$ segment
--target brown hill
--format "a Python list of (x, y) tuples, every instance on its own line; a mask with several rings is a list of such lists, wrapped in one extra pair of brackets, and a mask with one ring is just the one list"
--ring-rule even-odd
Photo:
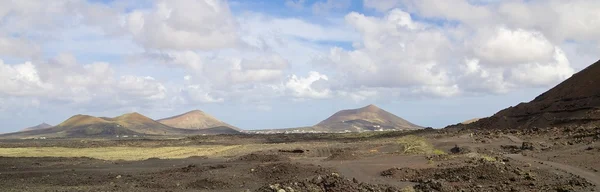
[(87, 115), (76, 115), (70, 118), (56, 126), (50, 128), (5, 134), (0, 136), (4, 138), (31, 138), (46, 137), (50, 138), (55, 137), (112, 137), (118, 135), (183, 135), (204, 134), (203, 132), (174, 128), (164, 125), (138, 113), (129, 113), (114, 118), (100, 117), (95, 117)]
[(585, 69), (575, 74), (571, 77), (548, 91), (540, 95), (530, 102), (517, 105), (500, 111), (491, 117), (482, 119), (469, 125), (469, 127), (476, 128), (518, 129), (525, 128), (539, 128), (572, 125), (578, 125), (590, 123), (596, 124), (600, 122), (600, 60)]
[(40, 124), (36, 126), (26, 128), (21, 130), (22, 131), (28, 131), (33, 130), (46, 129), (51, 127), (53, 126), (46, 123), (41, 123), (43, 124)]
[(370, 105), (358, 109), (342, 110), (314, 126), (314, 130), (323, 131), (346, 131), (344, 130), (353, 131), (380, 130), (380, 129), (387, 130), (419, 129), (423, 128), (410, 122), (409, 122), (393, 114), (381, 109), (374, 105)]
[(56, 126), (59, 127), (72, 127), (88, 125), (95, 124), (106, 123), (110, 123), (107, 120), (100, 118), (87, 115), (83, 115), (80, 114), (73, 116)]
[(130, 113), (126, 114), (113, 118), (105, 118), (112, 122), (117, 124), (132, 131), (143, 134), (158, 135), (174, 135), (184, 133), (179, 129), (175, 129), (166, 125), (160, 123), (138, 113)]
[(199, 130), (220, 127), (228, 127), (237, 131), (241, 131), (237, 127), (230, 125), (219, 120), (202, 111), (198, 110), (194, 110), (180, 115), (158, 120), (158, 122), (172, 127), (184, 129)]

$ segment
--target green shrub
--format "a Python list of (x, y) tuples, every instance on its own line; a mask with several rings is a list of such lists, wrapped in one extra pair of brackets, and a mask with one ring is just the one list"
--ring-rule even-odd
[(433, 147), (425, 138), (412, 135), (408, 135), (400, 138), (396, 141), (402, 146), (403, 146), (403, 153), (408, 154), (428, 154), (433, 152)]

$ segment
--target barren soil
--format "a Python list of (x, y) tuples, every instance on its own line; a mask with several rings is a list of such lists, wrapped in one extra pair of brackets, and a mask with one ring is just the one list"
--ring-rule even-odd
[[(600, 176), (598, 172), (600, 151), (598, 129), (574, 129), (567, 132), (550, 129), (538, 131), (534, 134), (526, 132), (479, 131), (479, 132), (436, 130), (404, 132), (348, 134), (235, 135), (205, 136), (177, 139), (97, 140), (0, 140), (0, 148), (38, 150), (60, 147), (66, 149), (103, 149), (110, 147), (152, 148), (161, 147), (210, 148), (217, 146), (225, 146), (224, 151), (203, 156), (169, 158), (165, 159), (151, 158), (144, 160), (129, 161), (82, 157), (0, 157), (0, 191), (277, 191), (398, 191), (412, 189), (421, 191), (600, 191)], [(440, 152), (425, 154), (402, 154), (403, 147), (395, 142), (404, 135), (415, 135), (426, 138)]]

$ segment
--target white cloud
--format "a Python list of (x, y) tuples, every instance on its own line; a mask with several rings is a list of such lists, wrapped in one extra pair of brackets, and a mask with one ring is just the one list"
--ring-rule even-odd
[(462, 76), (460, 77), (461, 81), (460, 84), (462, 89), (468, 92), (479, 93), (506, 93), (515, 86), (506, 81), (504, 75), (504, 71), (500, 68), (485, 68), (480, 65), (480, 59), (466, 59), (461, 67)]
[(355, 40), (359, 38), (356, 33), (345, 27), (343, 23), (333, 23), (329, 26), (315, 24), (299, 18), (292, 18), (270, 17), (266, 15), (255, 13), (249, 13), (244, 15), (239, 21), (240, 26), (244, 31), (244, 35), (259, 36), (267, 34), (277, 36), (281, 36), (284, 38), (299, 38), (311, 41), (333, 41), (346, 42)]
[[(426, 29), (423, 24), (414, 22), (409, 14), (400, 10), (396, 9), (389, 12), (382, 18), (370, 17), (357, 13), (351, 13), (346, 16), (347, 22), (358, 30), (363, 38), (361, 43), (365, 47), (359, 47), (355, 50), (345, 50), (341, 48), (331, 48), (330, 53), (317, 61), (323, 66), (334, 69), (337, 74), (334, 79), (341, 81), (342, 86), (361, 89), (365, 87), (398, 88), (414, 88), (422, 86), (430, 87), (426, 90), (444, 90), (440, 87), (447, 87), (446, 90), (455, 87), (448, 74), (441, 63), (446, 57), (450, 48), (450, 43), (443, 33), (435, 29)], [(447, 95), (439, 91), (426, 91), (433, 93)]]
[(205, 103), (216, 103), (225, 102), (224, 98), (221, 98), (213, 96), (204, 88), (199, 85), (187, 85), (182, 91), (187, 97), (189, 99), (194, 102)]
[[(340, 48), (332, 48), (329, 53), (314, 61), (327, 69), (333, 69), (331, 73), (336, 86), (332, 87), (333, 91), (363, 90), (369, 88), (386, 88), (398, 91), (408, 92), (414, 95), (428, 95), (448, 97), (460, 95), (464, 93), (505, 93), (515, 89), (534, 87), (549, 87), (569, 77), (574, 71), (561, 48), (551, 41), (540, 31), (517, 28), (510, 28), (504, 25), (487, 26), (478, 28), (461, 25), (454, 27), (438, 26), (413, 20), (411, 15), (399, 9), (392, 9), (381, 17), (366, 16), (359, 13), (351, 13), (346, 16), (346, 21), (360, 33), (362, 38), (361, 42), (354, 42), (355, 50), (347, 50)], [(438, 10), (445, 10), (457, 6), (462, 9), (474, 11), (476, 15), (488, 15), (492, 14), (486, 4), (472, 5), (468, 3), (456, 5), (432, 1), (423, 1), (417, 6), (434, 6)], [(468, 16), (458, 13), (449, 18), (459, 20)], [(473, 20), (469, 24), (478, 25), (480, 21)], [(534, 73), (542, 73), (538, 76), (530, 76)], [(463, 62), (460, 58), (467, 58), (467, 62)], [(438, 13), (443, 15), (448, 13)]]
[(127, 75), (129, 76), (121, 76), (117, 85), (120, 93), (135, 98), (144, 98), (148, 100), (156, 100), (165, 99), (166, 95), (166, 90), (165, 86), (152, 77), (148, 76), (144, 77), (133, 76)]
[(285, 85), (285, 86), (290, 92), (292, 96), (299, 98), (307, 98), (318, 99), (327, 98), (331, 96), (330, 90), (326, 88), (315, 86), (321, 81), (327, 81), (330, 79), (325, 75), (318, 73), (320, 72), (310, 71), (307, 77), (300, 77), (293, 75), (289, 78)]
[[(375, 14), (352, 12), (343, 17), (327, 13), (317, 22), (303, 15), (307, 10), (319, 14), (348, 9), (350, 1), (319, 0), (311, 4), (304, 0), (288, 0), (284, 3), (289, 7), (305, 10), (279, 16), (248, 9), (232, 13), (226, 0), (179, 0), (96, 2), (77, 0), (52, 1), (4, 1), (0, 10), (0, 101), (8, 102), (8, 98), (21, 97), (32, 99), (27, 105), (52, 101), (80, 104), (98, 103), (118, 108), (154, 103), (161, 105), (230, 102), (252, 103), (269, 106), (265, 101), (291, 97), (298, 99), (347, 98), (357, 101), (378, 98), (424, 96), (457, 97), (466, 94), (507, 93), (517, 89), (552, 86), (593, 61), (600, 51), (600, 12), (600, 2), (587, 0), (484, 1), (480, 0), (363, 0), (365, 8), (381, 12)], [(73, 52), (74, 55), (63, 54), (59, 52)], [(136, 60), (140, 54), (145, 60)]]
[(48, 89), (48, 85), (47, 85), (41, 81), (37, 69), (31, 62), (27, 62), (22, 64), (10, 65), (6, 64), (0, 59), (0, 95), (17, 96), (28, 96), (40, 94), (44, 92), (44, 89)]
[(289, 65), (287, 60), (276, 54), (268, 54), (264, 53), (254, 54), (249, 54), (250, 56), (244, 58), (239, 56), (235, 57), (231, 57), (203, 55), (199, 53), (189, 51), (181, 52), (175, 51), (166, 53), (162, 56), (165, 60), (163, 63), (182, 67), (189, 70), (186, 71), (194, 81), (208, 83), (214, 88), (228, 88), (235, 85), (242, 84), (264, 83), (273, 82), (280, 80), (284, 77), (284, 70), (288, 69)]
[(74, 14), (77, 9), (71, 9), (79, 6), (82, 1), (74, 1), (60, 0), (48, 2), (46, 1), (28, 1), (6, 0), (2, 2), (3, 7), (0, 11), (0, 17), (2, 21), (0, 24), (0, 29), (6, 32), (12, 33), (17, 32), (17, 33), (26, 32), (32, 29), (59, 30), (67, 24), (63, 22), (63, 19), (68, 18)]
[(270, 69), (274, 70), (285, 69), (289, 67), (288, 65), (288, 61), (284, 58), (278, 55), (274, 54), (270, 55), (267, 55), (253, 59), (241, 60), (243, 61), (239, 64), (243, 69), (250, 70)]
[[(438, 1), (434, 0), (405, 0), (404, 2), (410, 9), (411, 13), (417, 14), (423, 17), (434, 18), (440, 18), (453, 21), (457, 21), (474, 29), (483, 28), (491, 26), (504, 25), (510, 28), (520, 28), (530, 30), (541, 31), (552, 43), (559, 43), (566, 40), (587, 41), (592, 40), (598, 43), (600, 39), (596, 34), (600, 33), (600, 13), (597, 11), (600, 7), (600, 2), (591, 0), (576, 0), (572, 1), (554, 0), (510, 1), (476, 2), (465, 0)], [(369, 3), (364, 5), (368, 7)]]
[(474, 39), (475, 44), (473, 45), (475, 55), (485, 61), (501, 65), (507, 65), (539, 61), (546, 61), (552, 58), (554, 51), (554, 47), (550, 41), (548, 41), (542, 33), (535, 31), (529, 31), (521, 29), (511, 30), (503, 27), (498, 27), (490, 33), (483, 30), (479, 32), (480, 37)]
[[(482, 65), (480, 59), (467, 59), (461, 69), (464, 74), (459, 78), (461, 87), (467, 91), (477, 93), (482, 92), (501, 93), (505, 93), (513, 89), (519, 88), (536, 87), (549, 87), (570, 77), (575, 71), (571, 66), (563, 51), (558, 47), (553, 48), (553, 54), (551, 60), (545, 59), (534, 61), (528, 61), (513, 63), (508, 65), (488, 63)], [(523, 46), (529, 46), (524, 44)]]
[(161, 0), (149, 11), (136, 10), (128, 14), (124, 24), (136, 41), (146, 47), (152, 49), (197, 50), (209, 50), (233, 47), (238, 43), (239, 34), (237, 32), (237, 25), (233, 17), (230, 12), (228, 5), (225, 1), (216, 0)]
[(47, 62), (27, 62), (22, 64), (10, 65), (0, 62), (0, 97), (4, 96), (9, 97), (20, 97), (35, 98), (47, 101), (60, 101), (70, 103), (83, 104), (81, 105), (102, 103), (109, 104), (116, 104), (124, 102), (139, 104), (144, 101), (164, 99), (166, 90), (164, 86), (151, 77), (141, 77), (129, 75), (118, 77), (108, 63), (98, 62), (87, 64), (80, 64), (72, 55), (66, 54), (62, 54)]
[(4, 56), (25, 57), (37, 57), (40, 53), (41, 52), (40, 47), (29, 41), (21, 39), (5, 37), (6, 35), (2, 35), (2, 33), (0, 33), (0, 56)]
[(546, 87), (558, 82), (562, 81), (570, 77), (575, 71), (571, 67), (569, 61), (566, 57), (564, 53), (561, 49), (557, 47), (554, 52), (554, 61), (550, 62), (536, 62), (526, 63), (517, 67), (518, 68), (512, 68), (510, 77), (515, 83)]
[(551, 0), (547, 1), (534, 1), (525, 3), (514, 1), (505, 2), (500, 5), (498, 9), (498, 18), (504, 18), (505, 22), (516, 27), (533, 28), (540, 30), (553, 40), (559, 42), (565, 40), (575, 40), (580, 41), (593, 40), (598, 43), (600, 39), (596, 34), (600, 33), (600, 13), (597, 11), (600, 7), (600, 2), (591, 0), (559, 1), (561, 0)]

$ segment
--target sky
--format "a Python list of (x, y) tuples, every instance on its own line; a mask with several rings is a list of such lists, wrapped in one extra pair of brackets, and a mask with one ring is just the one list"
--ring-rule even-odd
[(489, 116), (502, 109), (528, 101), (598, 60), (600, 51), (600, 1), (592, 0), (278, 0), (0, 0), (0, 132), (12, 132), (44, 122), (55, 125), (76, 114), (112, 117), (131, 112), (138, 112), (154, 119), (169, 117), (196, 109), (202, 110), (223, 121), (244, 129), (286, 128), (313, 125), (342, 109), (357, 108), (373, 104), (419, 125), (439, 128), (473, 118)]

